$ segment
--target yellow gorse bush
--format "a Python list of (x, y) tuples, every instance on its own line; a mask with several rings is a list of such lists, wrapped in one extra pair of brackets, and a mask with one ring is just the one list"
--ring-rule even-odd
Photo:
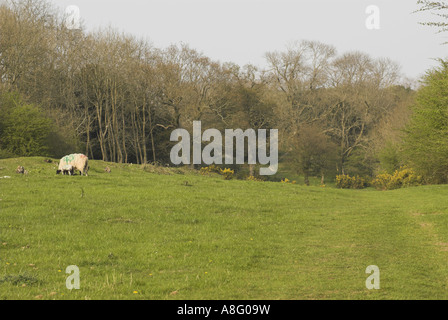
[(220, 173), (220, 171), (221, 169), (217, 166), (213, 164), (207, 167), (203, 167), (200, 169), (200, 173), (202, 174), (213, 173)]
[(341, 175), (337, 175), (336, 178), (336, 187), (338, 188), (351, 189), (360, 189), (364, 188), (368, 186), (367, 180), (361, 177), (357, 176), (349, 177), (351, 176), (343, 174)]
[(423, 181), (422, 177), (416, 174), (414, 170), (405, 166), (397, 170), (392, 175), (387, 173), (379, 174), (372, 180), (372, 184), (376, 189), (381, 190), (390, 190), (405, 187), (422, 185)]
[(245, 180), (249, 181), (253, 181), (262, 182), (265, 180), (256, 177), (254, 176), (247, 176)]
[(223, 175), (225, 180), (229, 180), (232, 179), (232, 178), (234, 174), (234, 170), (233, 170), (229, 168), (224, 168), (226, 169), (220, 169), (220, 174)]
[(200, 173), (204, 175), (205, 174), (213, 173), (217, 173), (223, 176), (225, 180), (231, 180), (234, 174), (234, 170), (233, 170), (229, 168), (222, 169), (217, 166), (213, 164), (207, 167), (203, 167), (200, 169)]
[(296, 184), (296, 181), (295, 180), (291, 181), (287, 178), (284, 179), (283, 180), (282, 178), (281, 183), (287, 183)]

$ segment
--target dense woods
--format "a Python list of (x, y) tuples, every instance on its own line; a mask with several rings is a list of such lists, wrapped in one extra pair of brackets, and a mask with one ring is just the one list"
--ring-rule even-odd
[(403, 130), (409, 121), (415, 94), (403, 81), (398, 64), (386, 58), (373, 58), (362, 52), (339, 53), (332, 45), (314, 41), (299, 41), (290, 44), (281, 52), (266, 52), (266, 69), (260, 69), (252, 65), (239, 66), (231, 62), (214, 61), (184, 43), (166, 48), (155, 48), (150, 43), (110, 28), (95, 32), (67, 29), (64, 16), (47, 2), (38, 0), (9, 1), (0, 7), (0, 153), (1, 157), (14, 156), (43, 155), (58, 157), (70, 152), (83, 152), (91, 158), (121, 163), (148, 163), (167, 164), (172, 143), (169, 139), (170, 132), (178, 127), (192, 130), (192, 121), (201, 120), (203, 128), (279, 129), (280, 164), (292, 168), (307, 178), (311, 175), (321, 177), (342, 174), (371, 176), (382, 171), (392, 171), (404, 164), (406, 157), (402, 155)]

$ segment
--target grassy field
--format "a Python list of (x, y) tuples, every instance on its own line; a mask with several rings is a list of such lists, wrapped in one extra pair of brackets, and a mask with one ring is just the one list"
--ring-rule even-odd
[[(448, 299), (448, 186), (427, 186), (382, 192), (373, 190), (341, 190), (329, 187), (306, 186), (271, 182), (227, 181), (219, 177), (209, 177), (182, 170), (112, 164), (92, 160), (89, 177), (55, 175), (56, 163), (45, 163), (43, 158), (0, 159), (0, 295), (0, 299)], [(368, 290), (364, 284), (369, 275), (364, 272), (368, 265), (377, 265), (380, 270), (380, 290)], [(71, 264), (80, 268), (80, 290), (66, 289), (66, 268)], [(23, 165), (29, 171), (28, 175), (15, 174), (17, 165)], [(103, 171), (107, 164), (113, 169), (109, 175)]]

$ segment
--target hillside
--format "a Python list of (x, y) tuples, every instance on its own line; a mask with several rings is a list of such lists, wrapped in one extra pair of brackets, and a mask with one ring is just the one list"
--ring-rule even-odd
[[(188, 170), (113, 164), (100, 161), (90, 161), (89, 177), (55, 175), (57, 163), (46, 163), (42, 157), (0, 160), (0, 299), (448, 299), (448, 185), (417, 187), (384, 192), (372, 190), (344, 190), (270, 182), (228, 181), (216, 176), (204, 176)], [(365, 268), (376, 264), (381, 270), (381, 290), (367, 290)], [(80, 268), (80, 290), (67, 290), (65, 268), (74, 264)], [(26, 176), (14, 173), (18, 165), (23, 165), (29, 172)], [(106, 166), (111, 167), (111, 173), (103, 172)]]

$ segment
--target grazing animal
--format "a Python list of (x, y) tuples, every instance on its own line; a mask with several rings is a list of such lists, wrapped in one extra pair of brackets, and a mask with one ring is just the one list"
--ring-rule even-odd
[(63, 172), (63, 167), (67, 165), (71, 165), (75, 169), (79, 171), (81, 175), (83, 175), (87, 176), (89, 174), (87, 174), (89, 169), (88, 162), (88, 157), (83, 154), (70, 154), (60, 159), (58, 170), (57, 169), (56, 174)]
[(16, 170), (16, 173), (20, 174), (24, 174), (25, 172), (25, 168), (22, 166), (18, 166)]
[(111, 173), (111, 169), (108, 167), (106, 167), (105, 170), (106, 173)]

